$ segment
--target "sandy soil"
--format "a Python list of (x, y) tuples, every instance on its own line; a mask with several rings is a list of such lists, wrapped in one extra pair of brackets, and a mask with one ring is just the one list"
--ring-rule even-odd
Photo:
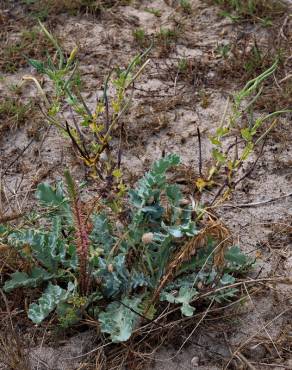
[[(50, 25), (68, 53), (76, 43), (80, 46), (79, 54), (81, 74), (85, 82), (84, 97), (93, 105), (100, 92), (105, 77), (111, 67), (118, 65), (127, 65), (129, 59), (142, 49), (133, 38), (133, 30), (140, 28), (145, 29), (149, 37), (159, 31), (161, 27), (175, 27), (179, 24), (183, 30), (167, 51), (157, 47), (151, 54), (151, 61), (135, 86), (133, 105), (124, 119), (127, 136), (123, 152), (122, 165), (126, 175), (134, 180), (163, 152), (180, 154), (183, 163), (197, 173), (199, 162), (197, 126), (202, 134), (202, 146), (203, 166), (205, 170), (211, 158), (208, 135), (213, 132), (220, 122), (229, 94), (240, 89), (245, 82), (220, 72), (223, 61), (216, 53), (217, 44), (234, 43), (244, 32), (250, 42), (257, 36), (258, 42), (267, 43), (269, 29), (251, 24), (236, 24), (218, 15), (218, 7), (206, 5), (203, 1), (192, 0), (192, 15), (184, 14), (175, 1), (145, 0), (126, 6), (117, 6), (96, 16), (59, 14)], [(243, 291), (247, 299), (236, 308), (237, 316), (233, 315), (234, 307), (227, 308), (224, 312), (218, 312), (218, 320), (205, 321), (196, 329), (197, 321), (193, 325), (193, 335), (179, 354), (178, 350), (188, 335), (182, 332), (174, 343), (166, 345), (153, 355), (151, 368), (159, 370), (191, 369), (212, 370), (224, 368), (235, 351), (239, 351), (231, 368), (242, 369), (292, 369), (292, 315), (292, 286), (266, 282), (264, 288)], [(215, 212), (232, 232), (234, 240), (244, 251), (257, 258), (256, 268), (249, 274), (251, 278), (283, 276), (291, 279), (292, 257), (291, 221), (292, 217), (291, 197), (285, 197), (292, 189), (292, 144), (291, 115), (285, 115), (268, 138), (262, 154), (253, 172), (238, 187), (230, 199)], [(32, 113), (25, 123), (2, 132), (0, 148), (2, 193), (1, 198), (2, 216), (22, 214), (34, 205), (33, 191), (38, 183), (45, 180), (52, 182), (62, 177), (64, 168), (69, 165), (77, 179), (83, 180), (86, 174), (67, 141), (58, 134), (55, 128), (49, 128), (38, 113)], [(94, 349), (94, 332), (89, 331), (60, 342), (57, 346), (50, 344), (37, 344), (31, 351), (32, 369), (77, 369), (83, 359), (68, 360)], [(20, 83), (22, 76), (33, 73), (30, 68), (25, 67), (12, 74), (2, 74), (0, 85), (0, 96), (7, 97), (11, 92), (11, 85)], [(21, 99), (25, 101), (37, 95), (32, 85), (24, 85), (21, 91)], [(186, 58), (191, 70), (184, 75), (178, 71), (177, 65), (180, 58)], [(161, 11), (160, 18), (144, 10), (151, 7)], [(49, 94), (50, 88), (48, 81), (43, 81), (43, 87)], [(250, 168), (258, 153), (245, 166), (246, 171)], [(20, 23), (19, 13), (14, 9), (12, 13)], [(93, 182), (90, 186), (90, 192), (95, 192), (96, 186)]]

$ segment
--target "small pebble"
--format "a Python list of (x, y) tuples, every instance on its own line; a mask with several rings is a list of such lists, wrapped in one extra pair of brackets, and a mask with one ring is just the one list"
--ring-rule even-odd
[(289, 369), (291, 368), (292, 370), (292, 359), (288, 359), (285, 364), (286, 365), (287, 365)]
[(199, 366), (199, 357), (198, 356), (194, 356), (191, 361), (191, 365), (195, 368)]

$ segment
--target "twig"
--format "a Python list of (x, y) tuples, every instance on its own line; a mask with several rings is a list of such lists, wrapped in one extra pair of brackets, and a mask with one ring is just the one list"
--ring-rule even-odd
[(284, 29), (286, 26), (288, 22), (289, 16), (285, 17), (284, 21), (281, 27), (279, 32), (279, 36), (280, 36), (286, 40), (287, 40), (287, 38), (285, 34), (284, 33)]
[(109, 342), (108, 343), (101, 345), (95, 348), (90, 351), (80, 355), (72, 357), (62, 359), (65, 360), (73, 360), (81, 358), (89, 355), (96, 352), (97, 351), (103, 348), (107, 347), (113, 343)]
[(202, 152), (201, 139), (201, 135), (199, 127), (197, 127), (197, 132), (199, 147), (199, 175), (202, 179)]
[(70, 112), (72, 120), (77, 131), (81, 141), (82, 141), (82, 144), (84, 151), (87, 155), (89, 158), (89, 154), (86, 148), (84, 135), (83, 134), (80, 129), (78, 124), (74, 115), (74, 113), (71, 106), (69, 105)]
[(218, 190), (210, 204), (208, 208), (213, 206), (213, 205), (218, 197), (220, 196), (222, 192), (228, 184), (226, 178), (224, 182)]
[[(274, 348), (280, 359), (282, 359), (282, 358), (270, 334), (266, 328), (265, 327), (265, 332), (269, 338), (272, 343)], [(254, 308), (255, 312), (259, 313), (256, 306), (253, 301), (245, 284), (244, 283), (244, 288), (250, 301)], [(259, 314), (261, 324), (263, 325), (264, 323)]]
[(282, 316), (286, 313), (292, 310), (291, 306), (283, 311), (278, 315), (271, 320), (263, 326), (255, 333), (246, 340), (245, 340), (243, 344), (240, 345), (236, 351), (234, 351), (231, 357), (227, 363), (224, 368), (224, 370), (227, 370), (232, 360), (240, 351), (243, 348), (255, 337), (259, 334), (258, 333), (265, 329), (271, 324)]
[(244, 355), (239, 352), (238, 353), (236, 356), (245, 363), (246, 366), (251, 370), (256, 370), (256, 369), (247, 359)]
[(117, 158), (117, 167), (119, 170), (121, 166), (122, 154), (122, 149), (123, 139), (124, 123), (122, 122), (120, 126), (119, 135), (118, 153)]
[(176, 94), (177, 80), (179, 75), (179, 71), (178, 70), (174, 81), (174, 96), (176, 96)]
[(111, 70), (106, 79), (103, 93), (103, 97), (105, 108), (106, 124), (105, 131), (108, 132), (110, 126), (109, 113), (109, 105), (107, 93), (108, 88), (108, 84), (110, 77), (112, 73), (112, 71)]
[(235, 187), (243, 180), (251, 174), (255, 168), (256, 165), (263, 152), (264, 147), (266, 142), (266, 138), (263, 143), (259, 154), (249, 170), (249, 171), (246, 172), (241, 178), (236, 181), (235, 180), (234, 187)]
[(292, 196), (292, 192), (278, 197), (265, 200), (257, 202), (248, 203), (238, 204), (233, 205), (231, 204), (226, 204), (221, 206), (224, 208), (245, 208), (254, 207), (269, 203)]
[(7, 298), (2, 289), (0, 289), (0, 291), (3, 301), (4, 301), (7, 313), (8, 313), (10, 326), (12, 332), (14, 333), (14, 329), (15, 331), (12, 320), (11, 313)]
[(289, 79), (292, 77), (292, 74), (290, 74), (284, 77), (284, 78), (279, 81), (279, 85), (280, 84)]
[[(248, 171), (239, 179), (233, 183), (233, 188), (234, 188), (244, 179), (250, 175), (255, 168), (256, 165), (263, 152), (263, 150), (266, 140), (264, 140), (264, 141), (259, 154), (251, 167), (249, 171)], [(226, 179), (222, 185), (218, 190), (210, 204), (210, 206), (214, 206), (212, 205), (214, 204), (216, 199), (217, 199), (228, 184), (227, 179)]]
[(66, 126), (66, 131), (68, 134), (72, 142), (74, 147), (76, 147), (79, 152), (83, 158), (87, 160), (90, 159), (87, 154), (83, 151), (73, 136), (71, 132), (70, 127), (67, 121), (65, 122)]
[(263, 365), (269, 367), (273, 367), (274, 369), (278, 368), (282, 368), (286, 370), (291, 369), (291, 367), (289, 368), (288, 369), (287, 365), (278, 364), (274, 363), (270, 363), (256, 362), (249, 362), (252, 364), (259, 365)]
[(30, 146), (33, 143), (34, 139), (33, 137), (30, 141), (19, 154), (13, 161), (9, 163), (3, 172), (3, 175), (6, 175), (10, 167), (19, 159)]
[(194, 328), (188, 336), (184, 341), (173, 357), (171, 357), (171, 359), (175, 358), (180, 352), (188, 341), (193, 335), (194, 333), (197, 329), (201, 323), (207, 315), (214, 301), (214, 298), (213, 298), (201, 318), (198, 322)]
[(91, 112), (82, 96), (81, 91), (80, 93), (79, 89), (77, 89), (76, 92), (77, 97), (79, 98), (84, 108), (91, 119), (93, 118), (91, 117), (93, 117)]

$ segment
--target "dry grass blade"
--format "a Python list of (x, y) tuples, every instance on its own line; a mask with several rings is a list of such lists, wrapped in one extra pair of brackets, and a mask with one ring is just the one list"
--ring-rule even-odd
[(219, 268), (224, 264), (224, 253), (227, 247), (231, 242), (229, 233), (226, 227), (219, 221), (214, 221), (211, 217), (206, 223), (205, 227), (202, 228), (199, 233), (181, 247), (181, 248), (173, 258), (169, 265), (166, 269), (166, 272), (161, 281), (159, 285), (155, 291), (152, 299), (146, 310), (146, 314), (152, 304), (155, 303), (158, 298), (161, 291), (165, 286), (172, 278), (176, 272), (184, 262), (188, 261), (194, 254), (195, 256), (197, 250), (207, 245), (208, 238), (211, 238), (216, 241), (220, 243), (216, 249), (214, 255), (214, 265)]
[(22, 342), (20, 336), (14, 327), (8, 302), (4, 292), (0, 288), (0, 292), (6, 311), (6, 320), (2, 320), (1, 326), (0, 339), (0, 361), (7, 365), (10, 369), (15, 370), (31, 370), (27, 356), (24, 350)]
[(227, 363), (224, 368), (224, 370), (226, 370), (228, 369), (231, 362), (235, 355), (236, 356), (239, 352), (240, 354), (241, 349), (242, 349), (255, 337), (262, 331), (267, 329), (267, 327), (277, 320), (282, 316), (292, 310), (292, 308), (290, 307), (284, 310), (279, 314), (271, 320), (265, 324), (260, 327), (256, 332), (245, 340), (233, 353), (230, 359)]

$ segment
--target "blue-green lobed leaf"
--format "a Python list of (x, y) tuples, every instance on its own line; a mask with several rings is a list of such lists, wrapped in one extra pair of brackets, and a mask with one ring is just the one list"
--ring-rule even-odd
[(115, 242), (115, 238), (112, 235), (112, 231), (108, 220), (106, 216), (107, 215), (100, 213), (102, 214), (94, 215), (92, 220), (93, 224), (93, 228), (91, 233), (90, 235), (90, 239), (93, 244), (94, 248), (99, 247), (103, 249), (106, 256), (109, 253)]
[(184, 316), (192, 316), (195, 310), (195, 308), (190, 305), (190, 303), (194, 298), (197, 294), (197, 293), (196, 289), (185, 286), (182, 286), (179, 290), (177, 294), (175, 295), (171, 293), (164, 291), (161, 293), (160, 298), (161, 301), (167, 301), (171, 303), (180, 304), (181, 304), (181, 311)]
[(101, 312), (99, 315), (99, 320), (100, 324), (101, 332), (109, 334), (111, 338), (112, 342), (117, 343), (127, 341), (130, 337), (140, 316), (133, 311), (140, 313), (139, 306), (142, 300), (142, 297), (134, 297), (132, 298), (125, 298), (120, 302), (114, 302), (107, 306), (106, 311)]
[(40, 267), (34, 267), (31, 272), (30, 274), (29, 274), (25, 272), (20, 272), (18, 271), (10, 275), (11, 279), (5, 282), (4, 287), (5, 292), (9, 292), (17, 288), (24, 287), (32, 287), (34, 288), (38, 286), (43, 282), (51, 279), (55, 276), (54, 275), (47, 272), (47, 271)]
[(50, 283), (49, 284), (45, 291), (39, 299), (37, 303), (32, 303), (29, 308), (28, 313), (28, 317), (36, 324), (40, 324), (57, 306), (61, 302), (66, 301), (71, 293), (75, 287), (73, 283), (69, 283), (67, 290), (64, 289), (57, 285), (52, 285), (54, 284)]

